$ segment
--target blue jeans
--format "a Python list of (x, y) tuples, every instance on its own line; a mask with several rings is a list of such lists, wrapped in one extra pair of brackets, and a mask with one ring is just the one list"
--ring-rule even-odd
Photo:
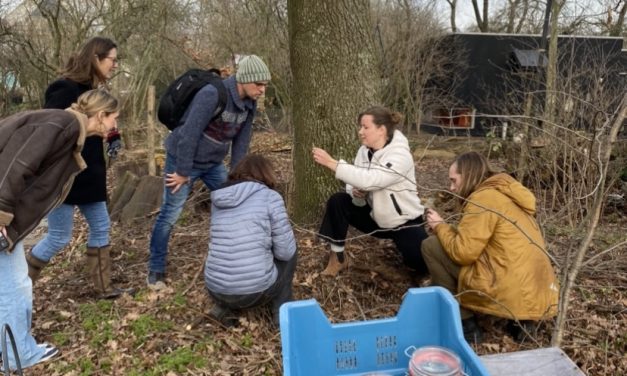
[[(33, 247), (31, 254), (41, 261), (47, 262), (67, 245), (72, 238), (74, 215), (74, 205), (63, 204), (52, 210), (48, 215), (48, 231), (46, 237)], [(89, 228), (89, 232), (87, 246), (96, 248), (109, 245), (110, 218), (105, 201), (92, 203), (76, 205), (87, 221)]]
[[(164, 185), (164, 191), (162, 204), (152, 232), (150, 244), (149, 271), (165, 273), (167, 261), (168, 243), (172, 228), (178, 219), (183, 209), (183, 207), (191, 191), (194, 183), (197, 179), (201, 179), (210, 190), (214, 190), (220, 187), (226, 180), (227, 174), (226, 169), (222, 163), (206, 169), (192, 169), (189, 178), (189, 182), (181, 187), (175, 194), (171, 193), (172, 189)], [(164, 174), (173, 174), (176, 170), (176, 158), (167, 153)]]
[[(32, 284), (28, 274), (28, 269), (24, 253), (23, 242), (18, 242), (11, 253), (4, 251), (0, 251), (0, 325), (9, 324), (13, 333), (22, 367), (26, 368), (38, 362), (46, 351), (39, 347), (30, 332), (32, 312)], [(9, 343), (9, 338), (7, 334), (7, 347), (9, 361), (11, 368), (15, 369), (15, 357)]]

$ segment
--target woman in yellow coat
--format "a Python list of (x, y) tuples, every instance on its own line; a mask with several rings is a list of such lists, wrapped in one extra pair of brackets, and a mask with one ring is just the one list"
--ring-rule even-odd
[(444, 287), (458, 296), (465, 336), (468, 341), (480, 341), (481, 333), (474, 318), (473, 311), (517, 321), (540, 320), (556, 316), (559, 289), (555, 274), (547, 254), (542, 234), (535, 219), (536, 203), (534, 194), (508, 174), (492, 172), (485, 157), (475, 152), (469, 152), (458, 156), (449, 169), (450, 190), (458, 195), (462, 206), (462, 214), (456, 227), (446, 223), (436, 211), (429, 209), (427, 215), (427, 223), (435, 234), (422, 243), (423, 256), (432, 277), (432, 284)]

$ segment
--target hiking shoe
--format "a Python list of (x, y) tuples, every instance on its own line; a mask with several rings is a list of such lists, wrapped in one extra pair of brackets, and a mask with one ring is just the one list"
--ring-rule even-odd
[(43, 348), (44, 349), (44, 353), (40, 359), (36, 362), (36, 364), (40, 364), (46, 362), (54, 357), (60, 353), (59, 349), (52, 345), (47, 343), (42, 343), (37, 345), (39, 348)]
[(477, 323), (475, 318), (471, 317), (462, 321), (463, 334), (466, 341), (470, 344), (480, 344), (482, 341), (482, 331)]
[(167, 287), (166, 282), (165, 284), (166, 274), (163, 272), (159, 272), (149, 271), (149, 273), (147, 279), (147, 284), (149, 288), (155, 290), (159, 290), (163, 289)]

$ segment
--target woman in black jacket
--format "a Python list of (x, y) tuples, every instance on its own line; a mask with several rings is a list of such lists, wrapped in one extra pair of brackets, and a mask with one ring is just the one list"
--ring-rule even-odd
[[(89, 234), (87, 242), (87, 256), (89, 273), (99, 298), (114, 298), (122, 294), (124, 290), (113, 288), (111, 284), (111, 265), (109, 236), (110, 222), (107, 206), (106, 177), (106, 165), (102, 138), (98, 136), (87, 137), (82, 153), (88, 167), (77, 176), (71, 189), (63, 204), (51, 211), (48, 217), (48, 234), (26, 255), (31, 279), (36, 281), (42, 269), (47, 265), (51, 258), (64, 248), (72, 239), (74, 206), (77, 206), (85, 218), (89, 228)], [(74, 56), (70, 58), (59, 79), (50, 84), (46, 91), (44, 108), (66, 109), (83, 93), (94, 88), (104, 87), (118, 65), (117, 46), (110, 38), (94, 37), (87, 41)], [(119, 134), (114, 130), (106, 137), (109, 144), (109, 155), (115, 154), (120, 145)]]
[[(24, 255), (23, 240), (49, 211), (66, 197), (75, 176), (86, 167), (80, 152), (85, 143), (86, 137), (96, 137), (101, 139), (116, 127), (118, 114), (118, 101), (105, 90), (94, 90), (84, 93), (68, 110), (48, 109), (18, 113), (0, 121), (0, 325), (9, 324), (13, 333), (22, 367), (28, 367), (52, 358), (59, 352), (54, 346), (44, 343), (38, 344), (30, 333), (32, 309), (32, 285)], [(7, 349), (6, 357), (11, 368), (16, 368), (16, 358), (11, 349)]]

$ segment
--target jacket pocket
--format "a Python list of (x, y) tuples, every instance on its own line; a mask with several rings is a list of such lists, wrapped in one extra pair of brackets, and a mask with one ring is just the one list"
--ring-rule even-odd
[(403, 213), (394, 195), (395, 194), (390, 193), (390, 197), (392, 201), (394, 207), (396, 211), (399, 215), (403, 215)]

